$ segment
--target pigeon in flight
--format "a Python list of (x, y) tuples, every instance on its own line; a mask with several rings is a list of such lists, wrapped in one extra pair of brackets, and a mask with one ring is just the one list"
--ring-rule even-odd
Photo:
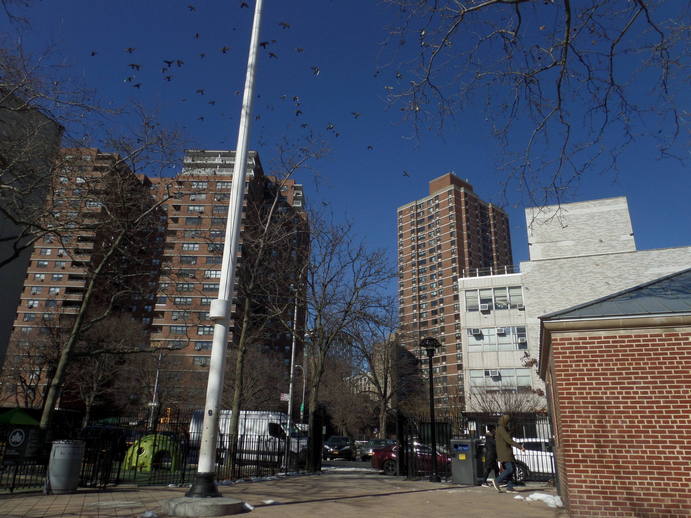
[(320, 68), (317, 66), (311, 66), (311, 68), (312, 72), (315, 77), (319, 75), (320, 73)]
[(226, 54), (230, 49), (230, 47), (226, 46), (225, 46), (220, 49), (223, 54)]
[(136, 48), (130, 47), (129, 47), (125, 49), (126, 52), (130, 54), (132, 54), (135, 50), (136, 52)]
[(133, 70), (139, 71), (141, 68), (142, 67), (138, 64), (132, 63), (127, 65)]
[(279, 22), (279, 26), (284, 29), (289, 29), (290, 27), (290, 25), (288, 23), (284, 22)]

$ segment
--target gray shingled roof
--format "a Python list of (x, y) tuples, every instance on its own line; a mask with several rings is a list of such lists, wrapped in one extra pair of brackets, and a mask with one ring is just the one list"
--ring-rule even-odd
[(617, 293), (567, 309), (545, 315), (540, 319), (547, 320), (579, 319), (647, 315), (653, 315), (691, 312), (691, 268), (687, 269)]

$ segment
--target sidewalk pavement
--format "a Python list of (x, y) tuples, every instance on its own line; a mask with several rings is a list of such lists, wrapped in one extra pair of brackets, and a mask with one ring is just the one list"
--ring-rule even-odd
[[(257, 482), (245, 482), (219, 488), (224, 496), (241, 499), (254, 508), (248, 516), (255, 518), (275, 517), (288, 518), (345, 518), (369, 516), (376, 518), (422, 517), (427, 518), (509, 516), (513, 518), (568, 518), (566, 511), (552, 509), (542, 502), (529, 502), (510, 493), (499, 493), (489, 488), (422, 481), (410, 481), (397, 477), (389, 477), (371, 472), (328, 471), (314, 475), (294, 476)], [(80, 490), (76, 494), (44, 496), (33, 492), (0, 497), (0, 515), (4, 518), (34, 518), (89, 517), (97, 518), (138, 517), (151, 510), (160, 518), (165, 516), (161, 511), (163, 501), (184, 495), (185, 488), (120, 486), (104, 490)], [(540, 483), (529, 483), (518, 487), (518, 495), (524, 497), (536, 492), (554, 494), (554, 490)]]

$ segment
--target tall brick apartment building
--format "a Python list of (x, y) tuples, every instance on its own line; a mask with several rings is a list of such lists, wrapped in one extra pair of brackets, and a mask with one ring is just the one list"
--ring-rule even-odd
[[(188, 404), (195, 400), (203, 401), (212, 342), (213, 324), (208, 318), (209, 304), (217, 295), (235, 155), (234, 151), (220, 150), (188, 150), (184, 158), (182, 171), (173, 179), (161, 179), (158, 195), (165, 196), (166, 228), (165, 246), (151, 335), (152, 346), (175, 349), (169, 364), (176, 372), (176, 376), (185, 387)], [(241, 247), (236, 284), (236, 303), (233, 307), (232, 332), (228, 342), (238, 337), (241, 330), (243, 305), (246, 299), (246, 290), (252, 276), (262, 281), (251, 288), (253, 322), (248, 323), (254, 344), (260, 343), (262, 351), (290, 359), (291, 336), (284, 323), (292, 319), (292, 306), (283, 299), (290, 298), (290, 285), (297, 282), (299, 263), (308, 247), (307, 222), (303, 207), (303, 188), (292, 179), (280, 181), (265, 175), (257, 152), (250, 151), (248, 158), (244, 206), (242, 214)], [(269, 316), (273, 308), (285, 306), (286, 314)], [(264, 251), (259, 252), (262, 236), (268, 236)], [(271, 221), (267, 226), (268, 214), (272, 209)], [(259, 261), (255, 261), (257, 254), (263, 254)]]
[[(39, 406), (64, 336), (57, 336), (68, 328), (81, 306), (88, 280), (107, 250), (112, 236), (120, 229), (104, 224), (104, 211), (110, 213), (120, 199), (120, 207), (131, 209), (124, 221), (149, 207), (153, 209), (145, 225), (127, 237), (125, 254), (115, 254), (95, 288), (94, 311), (108, 303), (113, 292), (127, 293), (117, 299), (113, 310), (130, 318), (129, 322), (141, 332), (134, 347), (166, 349), (166, 361), (157, 366), (177, 388), (172, 404), (192, 404), (203, 401), (214, 325), (208, 318), (209, 303), (217, 296), (235, 152), (231, 151), (190, 150), (185, 154), (182, 171), (176, 177), (151, 179), (132, 174), (115, 155), (92, 149), (63, 149), (54, 177), (51, 194), (46, 201), (46, 211), (59, 223), (60, 233), (47, 235), (35, 244), (28, 268), (4, 366), (2, 390), (8, 403), (23, 406)], [(250, 151), (243, 212), (240, 259), (236, 279), (236, 303), (243, 305), (250, 276), (260, 279), (253, 284), (252, 312), (255, 320), (248, 323), (253, 346), (280, 359), (289, 359), (294, 296), (290, 286), (295, 284), (308, 247), (308, 227), (301, 185), (290, 179), (281, 181), (264, 175), (257, 153)], [(142, 378), (131, 394), (150, 402), (150, 388)], [(229, 345), (242, 328), (235, 312)], [(298, 313), (297, 331), (301, 331), (305, 310)], [(267, 213), (273, 214), (267, 231)], [(262, 246), (260, 261), (255, 261)]]
[[(162, 227), (150, 192), (151, 183), (147, 178), (134, 175), (117, 155), (90, 148), (76, 148), (60, 150), (45, 201), (36, 205), (43, 207), (39, 223), (49, 230), (34, 245), (26, 272), (3, 369), (2, 392), (6, 402), (23, 406), (38, 406), (42, 404), (46, 384), (57, 361), (61, 345), (80, 310), (85, 293), (93, 279), (93, 298), (86, 313), (87, 320), (95, 318), (110, 308), (113, 313), (125, 313), (142, 325), (141, 342), (135, 346), (146, 346), (146, 329), (152, 318), (158, 271), (156, 263), (163, 246)], [(123, 232), (119, 246), (113, 245), (113, 239)], [(136, 225), (134, 220), (142, 215), (146, 215)]]
[(434, 359), (435, 387), (435, 404), (444, 406), (455, 401), (463, 405), (463, 376), (460, 314), (458, 288), (458, 278), (471, 270), (503, 267), (512, 264), (512, 256), (508, 217), (503, 210), (480, 199), (469, 183), (449, 173), (430, 181), (428, 196), (397, 208), (398, 232), (399, 308), (402, 341), (407, 348), (419, 356), (418, 344), (424, 336), (433, 336), (441, 342), (442, 348)]
[(691, 377), (691, 269), (687, 269), (623, 291), (542, 317), (540, 376), (545, 379), (554, 431), (559, 488), (572, 517), (661, 517), (678, 518), (691, 516), (688, 467), (691, 463)]

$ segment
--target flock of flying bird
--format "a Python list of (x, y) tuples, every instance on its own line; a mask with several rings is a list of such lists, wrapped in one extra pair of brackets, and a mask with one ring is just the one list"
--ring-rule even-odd
[[(162, 59), (161, 72), (163, 81), (170, 82), (174, 80), (174, 72), (184, 66), (185, 62), (180, 59)], [(137, 80), (136, 73), (142, 70), (143, 64), (131, 62), (127, 65), (131, 72), (123, 81), (137, 89), (142, 89), (143, 83)], [(276, 44), (278, 40), (260, 41), (259, 46), (268, 52), (268, 59), (278, 59), (278, 55), (268, 48), (272, 45)], [(296, 117), (303, 115), (302, 102), (298, 96), (292, 96)], [(334, 123), (329, 122), (325, 129), (336, 137), (340, 136)], [(319, 66), (311, 65), (310, 70), (314, 77), (318, 77), (321, 71)], [(135, 47), (126, 47), (123, 52), (134, 56), (137, 50)], [(231, 51), (231, 47), (224, 45), (219, 50), (220, 54), (224, 55)], [(290, 23), (281, 21), (277, 25), (282, 29), (290, 29)], [(194, 93), (200, 96), (206, 95), (206, 89), (198, 88)], [(354, 111), (350, 113), (354, 119), (360, 119), (361, 113)], [(197, 7), (191, 4), (186, 7), (191, 12), (197, 12)], [(249, 3), (242, 1), (239, 8), (249, 8)], [(304, 53), (304, 47), (295, 47), (295, 52)], [(200, 59), (205, 59), (207, 55), (206, 51), (198, 54)], [(216, 106), (216, 100), (208, 100), (207, 105)], [(98, 55), (98, 51), (92, 50), (89, 56), (94, 57)], [(194, 35), (194, 40), (199, 40), (201, 36), (198, 31)], [(306, 128), (310, 125), (307, 122), (300, 124), (301, 128)], [(367, 151), (373, 151), (375, 146), (367, 145)], [(196, 120), (204, 121), (205, 117), (201, 114)], [(411, 177), (407, 171), (403, 171), (403, 177)], [(290, 96), (282, 95), (281, 100), (286, 101)], [(182, 98), (179, 102), (187, 102), (188, 98)], [(262, 116), (256, 114), (255, 119), (259, 120)], [(240, 91), (236, 89), (235, 94), (240, 96)], [(379, 74), (375, 72), (375, 77)]]

